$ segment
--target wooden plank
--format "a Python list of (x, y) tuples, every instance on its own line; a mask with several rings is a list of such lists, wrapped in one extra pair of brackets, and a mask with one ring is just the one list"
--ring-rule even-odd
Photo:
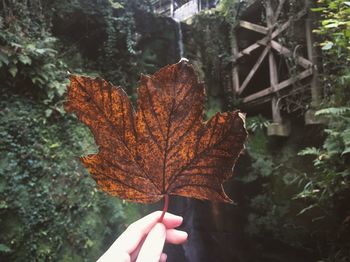
[[(313, 77), (311, 81), (311, 98), (312, 96), (311, 106), (314, 108), (319, 106), (321, 102), (321, 86), (319, 82), (318, 76), (318, 72), (317, 67), (313, 65)], [(305, 22), (306, 31), (307, 51), (309, 60), (311, 60), (314, 65), (318, 64), (317, 63), (317, 55), (313, 47), (313, 39), (311, 22), (312, 20), (312, 16), (311, 18), (307, 18)], [(310, 15), (314, 16), (313, 14)]]
[(288, 79), (280, 83), (276, 86), (275, 90), (271, 87), (265, 89), (250, 95), (242, 99), (242, 102), (245, 103), (250, 102), (256, 99), (258, 99), (267, 95), (269, 95), (275, 92), (280, 91), (285, 88), (295, 83), (296, 82), (301, 80), (313, 74), (313, 72), (312, 68), (310, 68), (305, 70), (296, 77)]
[[(249, 46), (240, 52), (239, 52), (237, 56), (236, 56), (233, 58), (238, 59), (245, 55), (248, 55), (253, 51), (258, 48), (262, 45), (266, 45), (268, 43), (269, 39), (269, 37), (267, 36), (259, 40), (255, 43)], [(271, 38), (272, 39), (276, 38), (279, 34), (286, 30), (290, 24), (291, 21), (290, 20), (286, 22), (285, 22), (282, 26), (278, 28), (272, 33)]]
[[(272, 52), (270, 52), (269, 55), (270, 82), (273, 92), (277, 92), (276, 91), (278, 84), (279, 79), (278, 78), (278, 74), (276, 62), (274, 56)], [(272, 114), (272, 118), (274, 123), (282, 123), (282, 118), (278, 104), (278, 99), (276, 95), (276, 94), (272, 97), (271, 104)]]
[(278, 74), (276, 62), (274, 56), (272, 52), (270, 52), (269, 55), (269, 67), (270, 79), (270, 83), (273, 88), (277, 86), (279, 80), (278, 78)]
[(281, 27), (279, 27), (272, 33), (271, 38), (273, 39), (288, 28), (291, 24), (294, 21), (298, 20), (302, 17), (308, 12), (306, 11), (308, 10), (304, 9), (300, 11), (299, 11), (296, 16), (293, 16), (288, 19)]
[[(287, 21), (275, 30), (271, 35), (271, 39), (273, 39), (277, 37), (277, 36), (288, 28), (292, 22), (292, 21), (300, 19), (303, 16), (307, 13), (306, 9), (302, 9), (304, 10), (299, 11), (297, 15), (294, 17), (289, 18), (289, 20)], [(266, 45), (269, 41), (270, 40), (269, 36), (265, 36), (265, 37), (259, 40), (258, 43), (255, 43), (249, 46), (237, 54), (239, 55), (233, 58), (237, 60), (245, 55), (248, 55), (253, 51), (258, 48), (262, 45)]]
[(241, 94), (247, 86), (250, 81), (253, 77), (256, 72), (264, 59), (269, 51), (270, 51), (271, 47), (269, 44), (263, 51), (262, 53), (245, 79), (240, 88), (238, 94)]
[(264, 38), (255, 43), (248, 47), (243, 50), (237, 54), (237, 56), (233, 57), (237, 60), (245, 55), (250, 55), (251, 52), (263, 45), (266, 45), (268, 41), (268, 37), (264, 37)]
[(262, 34), (266, 34), (268, 33), (268, 29), (266, 27), (256, 24), (252, 23), (247, 21), (241, 20), (239, 23), (240, 26), (246, 29), (254, 31)]
[(287, 87), (295, 83), (296, 82), (301, 80), (307, 77), (312, 75), (313, 73), (312, 67), (303, 71), (295, 77), (290, 78), (278, 84), (276, 91), (279, 91), (286, 87)]
[[(235, 58), (238, 59), (245, 55), (248, 55), (253, 51), (258, 48), (262, 45), (266, 45), (270, 39), (269, 36), (267, 36), (259, 40), (255, 43), (249, 46), (240, 52), (238, 54)], [(273, 32), (271, 36), (271, 39), (275, 38), (277, 36), (285, 30), (287, 29), (290, 24), (289, 20), (280, 27)]]
[(271, 100), (271, 104), (272, 116), (273, 123), (279, 123), (281, 124), (283, 122), (280, 110), (278, 103), (279, 100), (276, 95), (274, 95)]
[[(283, 46), (277, 42), (273, 40), (272, 39), (271, 44), (272, 48), (279, 52), (280, 54), (285, 56), (288, 57), (292, 56), (292, 52), (287, 48)], [(310, 61), (298, 55), (296, 55), (295, 58), (298, 64), (304, 68), (306, 69), (312, 67), (313, 65), (314, 64)]]
[(272, 7), (271, 0), (266, 0), (266, 20), (268, 29), (272, 30), (269, 32), (272, 32), (273, 26), (273, 11)]
[(284, 4), (286, 0), (280, 0), (279, 3), (279, 4), (274, 15), (273, 19), (273, 23), (276, 23), (281, 12)]
[[(278, 83), (279, 79), (278, 78), (278, 72), (276, 62), (272, 50), (270, 50), (269, 57), (269, 66), (270, 84), (273, 92), (276, 92), (276, 90)], [(272, 98), (271, 102), (272, 118), (274, 123), (282, 123), (282, 118), (278, 105), (278, 99), (276, 95), (275, 94)], [(274, 26), (274, 19), (272, 7), (271, 0), (267, 0), (266, 3), (266, 15), (268, 28), (272, 31)]]
[[(248, 55), (253, 51), (258, 48), (262, 45), (266, 45), (270, 39), (269, 36), (266, 36), (255, 43), (249, 46), (240, 52), (238, 54), (235, 58), (238, 59), (245, 55)], [(285, 30), (287, 29), (290, 24), (289, 20), (282, 25), (282, 26), (278, 28), (272, 33), (271, 38), (273, 39)]]
[[(269, 58), (269, 68), (270, 80), (270, 84), (272, 88), (275, 88), (278, 83), (278, 74), (277, 69), (276, 62), (273, 55), (272, 51), (270, 49)], [(266, 3), (266, 17), (268, 28), (272, 30), (273, 26), (273, 12), (272, 7), (271, 0), (267, 0)]]
[[(239, 82), (239, 78), (238, 65), (235, 63), (234, 64), (232, 70), (232, 77), (233, 93), (236, 94), (239, 92), (240, 83)], [(237, 40), (237, 38), (235, 34), (234, 33), (233, 41), (232, 39), (231, 46), (231, 50), (233, 57), (236, 57), (238, 53)]]

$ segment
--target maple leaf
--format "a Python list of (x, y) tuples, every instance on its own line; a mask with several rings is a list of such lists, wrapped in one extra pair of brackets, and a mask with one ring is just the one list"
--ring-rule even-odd
[(225, 193), (222, 185), (223, 181), (232, 175), (232, 170), (235, 162), (242, 150), (247, 135), (244, 125), (244, 116), (237, 111), (233, 112), (217, 113), (208, 122), (203, 122), (205, 93), (204, 84), (199, 82), (192, 66), (187, 61), (181, 61), (177, 64), (166, 66), (152, 76), (141, 76), (140, 84), (138, 88), (137, 111), (135, 112), (127, 95), (120, 87), (116, 87), (100, 78), (92, 78), (81, 76), (71, 76), (65, 108), (67, 112), (74, 112), (80, 120), (90, 128), (99, 147), (99, 153), (81, 157), (82, 161), (101, 189), (111, 194), (130, 201), (148, 203), (157, 201), (170, 194), (216, 201), (232, 202)]

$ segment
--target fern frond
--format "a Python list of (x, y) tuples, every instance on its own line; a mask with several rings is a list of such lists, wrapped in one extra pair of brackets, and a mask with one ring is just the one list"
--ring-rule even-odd
[(318, 155), (320, 154), (320, 150), (314, 147), (308, 147), (298, 152), (299, 157), (300, 156), (311, 155)]
[(350, 107), (329, 107), (331, 108), (326, 108), (319, 110), (315, 113), (316, 116), (323, 115), (335, 116), (339, 116), (343, 115), (348, 112), (350, 112)]

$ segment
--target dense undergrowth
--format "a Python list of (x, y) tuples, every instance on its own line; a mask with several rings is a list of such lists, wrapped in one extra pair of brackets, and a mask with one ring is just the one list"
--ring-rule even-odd
[[(133, 31), (134, 22), (133, 15), (136, 9), (148, 8), (140, 1), (33, 1), (1, 1), (0, 6), (0, 87), (1, 91), (0, 106), (0, 156), (0, 221), (1, 225), (0, 246), (0, 261), (92, 261), (97, 259), (125, 226), (140, 215), (137, 206), (125, 203), (98, 191), (95, 184), (80, 164), (79, 156), (96, 151), (92, 137), (88, 129), (80, 124), (75, 117), (67, 116), (63, 111), (64, 94), (68, 80), (68, 72), (109, 76), (117, 84), (123, 84), (128, 88), (137, 81), (134, 63), (137, 59), (134, 48)], [(96, 52), (92, 55), (91, 48), (96, 48)], [(78, 31), (71, 30), (78, 27)]]

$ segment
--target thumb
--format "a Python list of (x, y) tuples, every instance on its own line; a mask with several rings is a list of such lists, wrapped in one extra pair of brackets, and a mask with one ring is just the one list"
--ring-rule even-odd
[(136, 261), (139, 262), (158, 262), (162, 253), (163, 248), (166, 236), (166, 227), (161, 223), (157, 223), (152, 229), (149, 233), (142, 246), (137, 259)]

